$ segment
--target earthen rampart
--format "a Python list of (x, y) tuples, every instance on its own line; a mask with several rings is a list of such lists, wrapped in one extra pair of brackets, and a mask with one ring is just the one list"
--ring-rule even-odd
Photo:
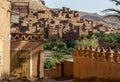
[(102, 82), (111, 81), (120, 81), (120, 75), (119, 77), (120, 73), (119, 71), (120, 67), (120, 54), (119, 49), (118, 49), (114, 51), (109, 48), (108, 49), (100, 48), (93, 49), (92, 47), (85, 47), (87, 48), (81, 47), (77, 47), (74, 52), (74, 82), (80, 82), (80, 80), (92, 80), (96, 82), (100, 80), (102, 80)]

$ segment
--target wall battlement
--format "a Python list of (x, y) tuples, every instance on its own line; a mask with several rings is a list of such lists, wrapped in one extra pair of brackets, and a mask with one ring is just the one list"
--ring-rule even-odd
[(119, 49), (114, 50), (114, 51), (109, 48), (106, 49), (102, 48), (97, 48), (95, 49), (91, 47), (85, 47), (87, 48), (81, 47), (76, 47), (74, 53), (74, 67), (73, 65), (74, 69), (74, 82), (80, 82), (82, 80), (96, 82), (100, 81), (101, 82), (120, 82), (120, 70), (119, 72), (120, 68), (120, 53)]
[(102, 47), (103, 48), (98, 48), (94, 49), (93, 47), (76, 47), (75, 51), (74, 52), (76, 58), (76, 56), (79, 57), (83, 57), (90, 58), (94, 60), (105, 61), (103, 62), (107, 61), (116, 63), (120, 63), (120, 53), (119, 49), (113, 50), (109, 48), (105, 49)]

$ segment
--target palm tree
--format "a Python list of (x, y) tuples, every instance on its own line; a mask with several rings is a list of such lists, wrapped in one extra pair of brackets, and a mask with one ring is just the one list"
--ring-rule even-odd
[[(106, 9), (103, 11), (101, 11), (106, 13), (107, 12), (113, 12), (113, 14), (109, 14), (105, 16), (105, 18), (112, 17), (114, 17), (120, 19), (120, 9), (108, 8), (110, 9)], [(120, 6), (120, 0), (109, 0), (115, 3), (115, 6)]]

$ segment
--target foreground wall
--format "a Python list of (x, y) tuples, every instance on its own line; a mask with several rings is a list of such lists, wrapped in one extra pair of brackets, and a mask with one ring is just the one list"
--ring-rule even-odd
[(91, 49), (76, 48), (75, 52), (74, 53), (75, 57), (74, 58), (74, 82), (80, 82), (80, 80), (92, 80), (97, 82), (98, 80), (102, 80), (102, 82), (106, 82), (106, 81), (110, 82), (111, 81), (115, 82), (117, 81), (119, 82), (120, 80), (120, 56), (119, 56), (120, 54), (118, 50), (115, 52), (111, 51), (110, 49), (106, 50), (102, 49), (98, 50), (100, 49), (92, 50), (94, 49), (90, 50)]
[(73, 60), (67, 60), (62, 63), (58, 63), (55, 65), (57, 66), (50, 69), (46, 69), (44, 70), (45, 72), (45, 77), (54, 78), (54, 79), (57, 78), (64, 78), (62, 77), (67, 78), (73, 78)]
[(1, 55), (0, 60), (0, 77), (2, 72), (2, 76), (8, 76), (10, 72), (10, 42), (9, 38), (10, 32), (10, 12), (8, 12), (8, 11), (10, 7), (10, 2), (7, 1), (9, 0), (0, 0), (0, 57)]

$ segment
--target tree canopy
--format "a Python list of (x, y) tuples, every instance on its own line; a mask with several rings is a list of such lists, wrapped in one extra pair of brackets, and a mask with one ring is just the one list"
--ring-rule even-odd
[[(101, 12), (107, 13), (109, 14), (105, 16), (106, 18), (111, 17), (115, 17), (119, 19), (120, 19), (120, 9), (113, 8), (109, 8), (104, 10)], [(109, 0), (115, 3), (115, 6), (120, 6), (120, 0)], [(112, 15), (111, 13), (112, 11)]]

